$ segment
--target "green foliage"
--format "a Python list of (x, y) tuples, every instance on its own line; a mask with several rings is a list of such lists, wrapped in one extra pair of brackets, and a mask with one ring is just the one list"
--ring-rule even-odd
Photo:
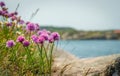
[[(4, 24), (2, 25), (0, 25), (0, 32), (1, 30), (0, 35), (1, 35), (0, 38), (1, 39), (0, 42), (0, 74), (3, 76), (7, 75), (8, 76), (8, 75), (13, 76), (17, 76), (17, 75), (21, 76), (29, 74), (29, 76), (35, 75), (50, 74), (51, 74), (52, 58), (52, 52), (54, 47), (54, 43), (50, 43), (49, 46), (47, 43), (43, 45), (37, 45), (30, 40), (31, 44), (29, 47), (24, 47), (21, 43), (17, 43), (16, 45), (11, 48), (6, 47), (6, 44), (7, 40), (13, 39), (11, 40), (16, 40), (19, 35), (18, 33), (17, 33), (19, 29), (19, 33), (20, 31), (28, 40), (29, 38), (29, 34), (25, 34), (25, 32), (23, 32), (21, 28), (23, 27), (18, 28), (15, 24), (13, 27), (8, 27)], [(4, 21), (3, 23), (5, 23)]]

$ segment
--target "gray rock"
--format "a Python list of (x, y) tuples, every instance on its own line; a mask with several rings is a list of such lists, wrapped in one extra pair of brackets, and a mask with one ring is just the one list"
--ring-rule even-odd
[(103, 56), (94, 58), (85, 58), (81, 59), (77, 58), (71, 54), (62, 50), (58, 51), (55, 51), (54, 54), (55, 56), (54, 57), (53, 70), (55, 70), (55, 75), (52, 76), (57, 76), (61, 75), (62, 72), (62, 76), (120, 76), (120, 54), (116, 54), (107, 56)]
[(114, 68), (115, 66), (115, 70), (118, 75), (119, 76), (120, 76), (120, 57), (118, 57), (115, 61)]

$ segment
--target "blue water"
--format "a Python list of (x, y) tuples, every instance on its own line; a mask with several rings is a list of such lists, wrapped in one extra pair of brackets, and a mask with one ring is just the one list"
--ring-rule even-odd
[(120, 53), (120, 40), (61, 40), (63, 41), (59, 41), (58, 46), (60, 48), (64, 49), (64, 50), (69, 52), (75, 55), (76, 56), (81, 58), (94, 57), (107, 55), (116, 54)]

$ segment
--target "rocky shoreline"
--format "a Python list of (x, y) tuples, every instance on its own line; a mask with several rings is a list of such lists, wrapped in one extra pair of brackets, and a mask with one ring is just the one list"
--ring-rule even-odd
[(109, 55), (107, 56), (103, 56), (92, 58), (78, 58), (71, 54), (62, 50), (57, 50), (59, 51), (54, 51), (54, 58), (53, 71), (53, 73), (54, 71), (53, 76), (120, 76), (120, 75), (117, 75), (118, 70), (120, 73), (120, 69), (117, 67), (120, 67), (120, 54)]

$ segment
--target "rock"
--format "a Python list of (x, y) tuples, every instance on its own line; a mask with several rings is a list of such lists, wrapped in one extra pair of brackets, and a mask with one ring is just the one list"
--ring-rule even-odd
[(105, 72), (104, 71), (104, 76), (112, 76), (114, 74), (116, 76), (115, 72), (115, 68), (112, 63), (111, 65), (107, 66)]
[(120, 76), (120, 57), (118, 57), (115, 61), (114, 67), (115, 65), (115, 70), (118, 74)]
[[(85, 58), (81, 59), (76, 57), (73, 55), (62, 50), (58, 50), (60, 51), (56, 51), (54, 54), (55, 56), (53, 66), (53, 72), (55, 69), (54, 75), (52, 76), (60, 76), (58, 75), (62, 76), (60, 75), (65, 76), (112, 76), (113, 74), (120, 73), (120, 54), (111, 55), (107, 56), (104, 56), (92, 58)], [(118, 76), (120, 76), (119, 74)]]
[(116, 58), (116, 60), (112, 63), (114, 64), (109, 65), (106, 69), (106, 74), (104, 75), (109, 76), (120, 76), (120, 57)]

